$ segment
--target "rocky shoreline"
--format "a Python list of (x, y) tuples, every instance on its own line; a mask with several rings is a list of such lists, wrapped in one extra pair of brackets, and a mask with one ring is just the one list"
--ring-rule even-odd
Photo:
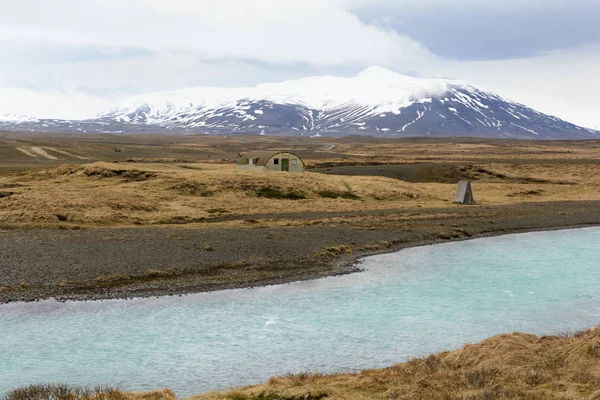
[[(440, 209), (409, 209), (353, 212), (344, 214), (342, 219), (335, 213), (309, 213), (282, 215), (255, 215), (251, 226), (240, 228), (211, 227), (206, 224), (172, 227), (106, 228), (81, 230), (0, 230), (0, 303), (46, 299), (69, 300), (94, 300), (118, 298), (149, 297), (279, 284), (358, 272), (357, 260), (362, 257), (421, 245), (531, 231), (576, 228), (600, 225), (600, 201), (566, 202), (523, 203), (515, 205), (459, 207)], [(305, 223), (298, 226), (268, 226), (278, 219)]]

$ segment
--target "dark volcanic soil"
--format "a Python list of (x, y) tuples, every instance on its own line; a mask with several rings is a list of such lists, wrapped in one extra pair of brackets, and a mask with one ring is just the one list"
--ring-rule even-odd
[[(370, 211), (351, 213), (285, 214), (276, 217), (306, 221), (307, 226), (278, 228), (256, 227), (240, 229), (209, 228), (120, 228), (71, 231), (42, 230), (0, 231), (0, 302), (25, 301), (47, 298), (86, 300), (91, 299), (165, 295), (272, 284), (309, 279), (358, 271), (356, 261), (358, 257), (417, 245), (518, 232), (600, 225), (600, 201), (580, 202), (533, 203), (508, 206), (458, 206), (448, 209), (434, 209)], [(265, 215), (253, 219), (272, 219), (273, 215)]]
[(461, 172), (457, 164), (430, 163), (412, 164), (365, 165), (335, 166), (335, 162), (333, 166), (313, 168), (311, 172), (336, 175), (361, 176), (380, 176), (403, 180), (410, 183), (425, 182), (454, 183), (461, 179), (465, 178)]

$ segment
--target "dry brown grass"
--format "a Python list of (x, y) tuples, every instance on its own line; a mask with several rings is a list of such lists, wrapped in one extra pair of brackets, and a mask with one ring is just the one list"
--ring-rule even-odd
[[(214, 164), (191, 164), (192, 168), (182, 168), (177, 165), (98, 162), (84, 165), (66, 166), (29, 173), (21, 176), (0, 178), (1, 187), (10, 187), (11, 195), (0, 199), (0, 219), (5, 226), (36, 227), (78, 227), (201, 223), (222, 215), (213, 210), (225, 210), (227, 215), (278, 214), (293, 212), (339, 212), (409, 208), (457, 207), (451, 203), (456, 185), (440, 183), (409, 183), (387, 177), (326, 175), (308, 172), (302, 175), (276, 172), (261, 173), (236, 171), (235, 166)], [(510, 204), (535, 201), (582, 200), (600, 200), (600, 165), (551, 165), (527, 166), (500, 164), (488, 164), (470, 167), (473, 171), (475, 197), (479, 204)], [(281, 194), (283, 199), (264, 196), (265, 190)]]
[[(13, 178), (0, 179), (0, 183), (9, 186), (9, 182), (23, 185), (11, 190), (14, 194), (0, 204), (0, 219), (5, 223), (38, 226), (59, 224), (58, 215), (65, 216), (68, 223), (94, 226), (141, 224), (153, 224), (201, 221), (214, 216), (215, 209), (226, 210), (232, 214), (250, 214), (313, 211), (341, 211), (368, 208), (389, 207), (391, 203), (408, 203), (407, 192), (419, 192), (416, 187), (387, 178), (342, 177), (309, 173), (301, 175), (292, 175), (284, 173), (256, 173), (236, 171), (234, 166), (196, 164), (194, 169), (185, 169), (172, 165), (155, 164), (151, 165), (94, 163), (83, 166), (65, 166)], [(285, 193), (296, 192), (307, 193), (307, 199), (294, 201), (292, 210), (289, 201), (262, 197), (256, 194), (265, 188), (275, 188)], [(364, 201), (343, 198), (333, 199), (321, 197), (318, 192), (328, 191), (346, 193), (349, 184)], [(425, 193), (420, 193), (421, 199), (432, 199)], [(374, 198), (386, 198), (383, 202)]]
[(324, 375), (314, 374), (303, 374), (272, 378), (268, 383), (227, 393), (212, 393), (195, 397), (194, 400), (209, 400), (294, 399), (317, 398), (321, 395), (330, 400), (353, 399), (357, 400), (378, 399), (384, 400), (405, 399), (459, 399), (463, 400), (488, 399), (600, 399), (600, 327), (570, 336), (548, 336), (540, 337), (520, 333), (499, 335), (477, 344), (467, 345), (462, 349), (413, 360), (387, 368), (376, 370), (367, 370), (357, 374)]
[[(480, 205), (496, 205), (530, 202), (592, 200), (600, 200), (600, 165), (594, 162), (600, 155), (600, 142), (468, 141), (423, 141), (350, 138), (334, 139), (245, 138), (191, 137), (166, 138), (156, 136), (134, 142), (124, 139), (122, 145), (111, 142), (70, 140), (52, 141), (39, 138), (3, 143), (0, 152), (23, 168), (14, 171), (1, 162), (0, 166), (14, 172), (0, 174), (0, 189), (11, 195), (0, 198), (0, 220), (3, 227), (59, 227), (63, 228), (182, 224), (202, 224), (224, 215), (210, 210), (224, 210), (231, 221), (218, 222), (219, 226), (249, 226), (233, 219), (238, 215), (297, 213), (457, 207), (452, 204), (455, 189), (454, 174), (465, 175), (474, 180), (474, 195)], [(233, 163), (239, 151), (286, 148), (303, 153), (309, 166), (325, 163), (365, 164), (374, 163), (458, 163), (445, 183), (411, 183), (384, 177), (327, 175), (309, 172), (302, 175), (272, 172), (266, 173), (237, 172)], [(35, 147), (55, 153), (59, 160), (37, 160), (31, 165), (31, 158), (16, 148), (30, 149)], [(82, 158), (109, 160), (116, 155), (124, 162), (103, 162), (59, 166), (66, 162), (83, 162)], [(267, 188), (281, 194), (284, 199), (270, 198), (258, 195)], [(312, 222), (292, 220), (273, 224), (306, 224)], [(337, 145), (333, 151), (323, 151), (327, 142)], [(433, 168), (431, 174), (439, 174), (441, 170)]]
[(3, 397), (3, 400), (176, 400), (175, 395), (170, 390), (156, 391), (144, 393), (132, 393), (109, 387), (81, 387), (58, 384), (48, 384), (44, 385), (33, 385), (13, 390)]
[[(471, 160), (484, 163), (510, 159), (519, 160), (560, 160), (593, 159), (597, 157), (600, 147), (599, 142), (587, 142), (583, 145), (579, 142), (548, 142), (512, 141), (488, 141), (484, 143), (471, 143), (458, 140), (447, 139), (432, 141), (418, 141), (366, 140), (353, 142), (341, 140), (336, 150), (350, 156), (355, 156), (357, 161), (371, 158), (372, 160), (392, 162), (412, 162), (435, 161), (442, 162)], [(348, 161), (347, 157), (338, 161)]]

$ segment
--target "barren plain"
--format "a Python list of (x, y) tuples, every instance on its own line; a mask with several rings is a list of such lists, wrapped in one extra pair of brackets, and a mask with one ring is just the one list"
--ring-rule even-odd
[[(465, 139), (384, 139), (357, 137), (341, 138), (135, 135), (131, 136), (12, 133), (0, 133), (0, 302), (37, 300), (41, 298), (88, 299), (162, 295), (279, 283), (354, 272), (357, 257), (423, 244), (524, 231), (600, 225), (600, 141), (568, 141), (562, 142)], [(308, 166), (306, 174), (241, 172), (234, 167), (239, 153), (267, 149), (291, 150), (303, 158)], [(454, 192), (459, 179), (471, 179), (477, 206), (453, 205)]]

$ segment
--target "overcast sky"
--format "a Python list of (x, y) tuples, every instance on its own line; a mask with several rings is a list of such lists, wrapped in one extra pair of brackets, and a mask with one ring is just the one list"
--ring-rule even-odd
[(419, 0), (52, 0), (0, 0), (0, 114), (10, 112), (45, 117), (84, 118), (111, 108), (128, 96), (151, 91), (172, 90), (195, 86), (243, 86), (323, 74), (352, 76), (369, 66), (377, 65), (414, 76), (455, 78), (471, 82), (539, 110), (587, 127), (600, 127), (600, 1), (594, 0)]

